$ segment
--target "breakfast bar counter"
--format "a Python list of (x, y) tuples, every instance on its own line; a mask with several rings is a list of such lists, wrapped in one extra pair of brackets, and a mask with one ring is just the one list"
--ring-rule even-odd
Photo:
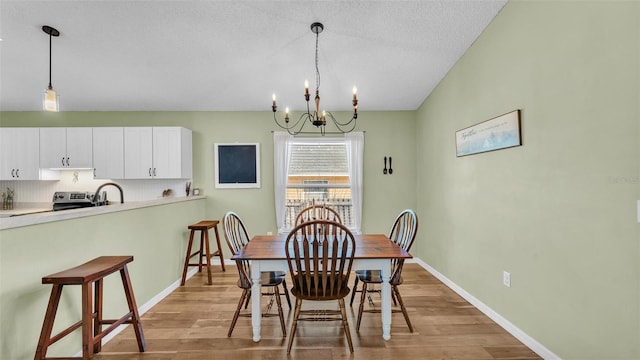
[(114, 203), (110, 205), (74, 209), (57, 211), (52, 211), (50, 203), (47, 207), (43, 204), (39, 203), (31, 207), (25, 207), (21, 209), (7, 210), (0, 211), (0, 230), (2, 230), (51, 222), (104, 214), (147, 207), (163, 205), (179, 202), (203, 199), (207, 196), (202, 195), (198, 196), (178, 197), (165, 197), (154, 200), (119, 203)]

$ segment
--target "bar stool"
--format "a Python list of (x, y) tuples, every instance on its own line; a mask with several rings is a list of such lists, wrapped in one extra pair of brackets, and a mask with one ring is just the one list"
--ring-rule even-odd
[[(144, 353), (146, 345), (138, 311), (126, 264), (133, 261), (133, 256), (102, 256), (73, 268), (43, 277), (41, 283), (53, 285), (40, 336), (34, 359), (36, 360), (49, 359), (46, 355), (48, 347), (80, 327), (82, 328), (82, 359), (87, 360), (94, 354), (101, 351), (101, 340), (108, 334), (122, 324), (132, 324), (137, 340), (139, 351)], [(82, 320), (74, 324), (51, 338), (51, 335), (57, 310), (64, 285), (82, 285)], [(122, 318), (114, 320), (103, 319), (103, 278), (117, 271), (120, 273), (129, 310)], [(112, 324), (107, 328), (102, 330), (103, 324)], [(95, 284), (95, 298), (91, 295)]]
[[(224, 260), (217, 226), (219, 222), (218, 220), (203, 220), (195, 224), (188, 226), (190, 233), (181, 282), (181, 286), (184, 286), (186, 278), (187, 270), (189, 266), (198, 266), (198, 272), (201, 272), (203, 266), (207, 266), (208, 276), (208, 284), (211, 285), (212, 281), (210, 257), (219, 256), (221, 264), (222, 271), (226, 271), (225, 268)], [(212, 254), (210, 250), (209, 234), (208, 230), (213, 228), (215, 232), (217, 246), (217, 250)], [(191, 253), (195, 231), (200, 231), (200, 247), (198, 251)], [(190, 259), (195, 256), (198, 256), (198, 263), (191, 263)], [(206, 263), (202, 261), (206, 258)]]

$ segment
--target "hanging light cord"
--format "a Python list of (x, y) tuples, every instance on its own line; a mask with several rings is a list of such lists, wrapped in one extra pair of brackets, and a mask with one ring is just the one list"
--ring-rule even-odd
[(48, 88), (51, 89), (52, 89), (52, 82), (51, 78), (53, 77), (51, 76), (52, 70), (52, 35), (53, 34), (49, 33), (50, 41), (50, 45), (49, 64), (49, 83)]
[(318, 50), (319, 36), (319, 32), (320, 31), (316, 32), (316, 40), (315, 57), (316, 77), (316, 92), (320, 91), (319, 90), (320, 84), (320, 74), (318, 64)]

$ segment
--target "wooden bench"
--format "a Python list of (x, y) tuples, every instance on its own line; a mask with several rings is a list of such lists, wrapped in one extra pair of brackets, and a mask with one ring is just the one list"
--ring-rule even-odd
[[(102, 256), (73, 268), (43, 277), (41, 283), (53, 285), (40, 336), (34, 359), (36, 360), (47, 359), (46, 355), (48, 347), (80, 327), (82, 328), (82, 359), (87, 360), (94, 354), (101, 351), (101, 340), (108, 334), (122, 324), (132, 324), (137, 340), (139, 351), (144, 353), (146, 345), (134, 295), (126, 264), (133, 261), (133, 256)], [(82, 285), (82, 320), (74, 324), (52, 337), (51, 335), (57, 310), (64, 285)], [(122, 318), (113, 320), (103, 318), (103, 278), (117, 271), (120, 272), (129, 310)], [(102, 331), (102, 326), (106, 324), (112, 325)], [(95, 282), (95, 297), (92, 292)]]

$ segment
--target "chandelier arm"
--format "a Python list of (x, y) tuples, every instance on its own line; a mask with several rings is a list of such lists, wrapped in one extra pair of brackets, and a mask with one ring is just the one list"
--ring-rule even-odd
[[(288, 131), (291, 129), (295, 128), (300, 122), (301, 119), (299, 119), (294, 123), (290, 126), (289, 126), (285, 124), (284, 125), (277, 119), (275, 111), (273, 114), (274, 118), (274, 121), (279, 127)], [(304, 123), (303, 124), (304, 126)]]
[[(326, 111), (326, 116), (329, 117), (339, 131), (343, 133), (347, 133), (352, 131), (355, 129), (356, 123), (356, 119), (357, 118), (353, 117), (348, 121), (344, 123), (339, 122), (333, 115), (331, 112)], [(352, 125), (349, 127), (347, 126)]]

